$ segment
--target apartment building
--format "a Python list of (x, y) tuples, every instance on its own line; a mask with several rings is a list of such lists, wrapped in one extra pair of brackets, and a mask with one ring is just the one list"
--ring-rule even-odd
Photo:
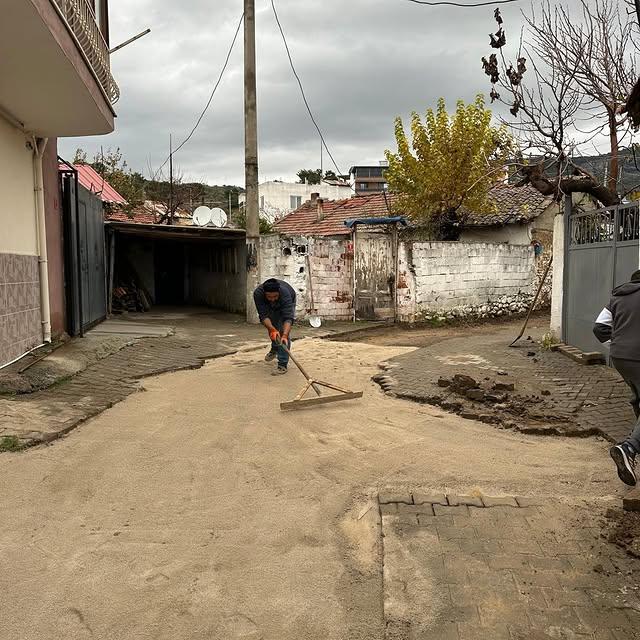
[(366, 195), (370, 194), (381, 193), (387, 189), (387, 184), (385, 174), (388, 168), (388, 162), (382, 161), (377, 165), (359, 165), (353, 166), (349, 169), (351, 186), (357, 195)]
[(65, 330), (65, 293), (63, 227), (58, 176), (57, 137), (105, 134), (113, 132), (115, 114), (113, 106), (119, 97), (119, 89), (110, 72), (108, 0), (14, 0), (3, 4), (0, 25), (0, 194), (0, 298), (0, 366), (5, 365)]

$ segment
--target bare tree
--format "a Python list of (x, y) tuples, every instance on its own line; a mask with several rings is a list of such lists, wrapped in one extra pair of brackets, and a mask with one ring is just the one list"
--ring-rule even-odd
[[(575, 12), (571, 18), (565, 6), (557, 6), (552, 9), (549, 3), (544, 4), (539, 19), (534, 16), (527, 18), (534, 46), (540, 53), (545, 52), (557, 66), (572, 73), (573, 83), (571, 89), (582, 100), (581, 111), (575, 126), (587, 136), (608, 135), (611, 154), (607, 187), (614, 193), (618, 192), (619, 166), (619, 148), (624, 137), (629, 131), (628, 118), (620, 113), (636, 79), (635, 61), (633, 56), (632, 25), (627, 14), (620, 11), (619, 5), (611, 0), (599, 0), (590, 6), (586, 0), (581, 0), (581, 19), (576, 19)], [(586, 131), (582, 128), (583, 124), (589, 127)]]
[(147, 182), (145, 188), (145, 192), (148, 199), (162, 205), (162, 210), (159, 222), (161, 224), (173, 224), (176, 213), (185, 203), (189, 202), (190, 196), (190, 186), (184, 184), (183, 172), (179, 169), (174, 170), (171, 176), (166, 177), (163, 169), (154, 172), (150, 165), (149, 170), (152, 179)]
[[(620, 114), (635, 78), (631, 24), (610, 0), (602, 0), (592, 8), (586, 0), (581, 0), (581, 19), (571, 18), (564, 7), (552, 7), (549, 2), (543, 5), (541, 14), (526, 17), (526, 31), (522, 34), (515, 64), (507, 63), (503, 53), (507, 41), (499, 9), (494, 13), (499, 30), (491, 36), (491, 46), (498, 51), (483, 61), (483, 66), (492, 83), (491, 99), (508, 105), (514, 120), (504, 120), (528, 145), (529, 151), (542, 159), (536, 165), (520, 167), (524, 179), (544, 194), (560, 198), (562, 194), (580, 191), (589, 193), (605, 205), (616, 204), (620, 199), (617, 191), (619, 147), (629, 129), (628, 119)], [(611, 159), (608, 184), (604, 185), (594, 176), (572, 161), (583, 149), (605, 133), (609, 136)], [(500, 92), (508, 97), (502, 100)]]

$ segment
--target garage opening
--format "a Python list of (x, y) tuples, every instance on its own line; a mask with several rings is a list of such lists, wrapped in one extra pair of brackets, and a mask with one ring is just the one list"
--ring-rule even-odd
[(107, 222), (107, 230), (109, 298), (112, 314), (128, 311), (147, 311), (153, 306), (201, 306), (232, 313), (246, 313), (246, 250), (244, 230), (156, 225), (146, 225), (135, 223)]

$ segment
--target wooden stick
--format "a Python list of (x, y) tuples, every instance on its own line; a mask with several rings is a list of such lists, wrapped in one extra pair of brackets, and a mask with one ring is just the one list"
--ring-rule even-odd
[(286, 345), (282, 342), (278, 345), (285, 350), (289, 355), (290, 358), (301, 372), (303, 376), (307, 379), (318, 396), (320, 396), (321, 392), (319, 388), (312, 379), (307, 373), (302, 366), (292, 354)]
[(540, 294), (547, 277), (552, 265), (553, 259), (552, 255), (544, 273), (533, 301), (529, 309), (523, 326), (520, 332), (513, 342), (508, 346), (513, 347), (517, 341), (523, 336), (527, 326), (529, 320)]

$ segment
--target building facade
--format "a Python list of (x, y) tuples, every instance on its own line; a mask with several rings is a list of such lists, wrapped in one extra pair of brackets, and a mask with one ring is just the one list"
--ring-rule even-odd
[(380, 193), (387, 190), (388, 186), (386, 179), (386, 172), (388, 169), (388, 165), (385, 161), (381, 161), (378, 165), (366, 165), (352, 166), (349, 171), (351, 188), (358, 195), (365, 195), (369, 194)]
[[(317, 193), (322, 199), (335, 200), (349, 198), (353, 193), (349, 185), (345, 183), (331, 182), (324, 182), (320, 184), (294, 183), (281, 182), (276, 180), (263, 183), (259, 185), (259, 207), (260, 215), (270, 222), (275, 222), (298, 208), (310, 199), (312, 194)], [(239, 194), (239, 204), (244, 206), (245, 194)]]
[(57, 137), (108, 134), (114, 130), (114, 105), (120, 94), (109, 68), (108, 0), (22, 0), (5, 4), (0, 22), (0, 177), (0, 222), (3, 232), (0, 236), (0, 367), (64, 331), (65, 295), (63, 240), (57, 158)]

